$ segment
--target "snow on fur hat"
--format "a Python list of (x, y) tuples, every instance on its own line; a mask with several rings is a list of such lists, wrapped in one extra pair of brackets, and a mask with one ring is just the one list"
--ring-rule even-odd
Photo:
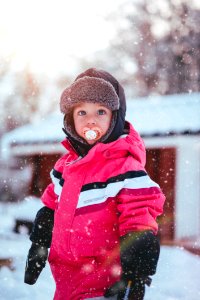
[(101, 78), (98, 78), (86, 76), (76, 80), (72, 85), (64, 90), (61, 96), (60, 103), (60, 108), (62, 113), (66, 114), (70, 113), (71, 109), (78, 104), (84, 102), (98, 103), (104, 105), (112, 111), (119, 110), (119, 98), (114, 88), (111, 83)]

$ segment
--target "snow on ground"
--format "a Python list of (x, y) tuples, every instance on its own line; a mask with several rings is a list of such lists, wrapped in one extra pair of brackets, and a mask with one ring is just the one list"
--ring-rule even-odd
[[(36, 284), (32, 286), (27, 285), (23, 283), (24, 270), (27, 253), (30, 246), (30, 242), (27, 233), (23, 229), (21, 234), (17, 234), (12, 231), (15, 215), (20, 214), (20, 216), (28, 215), (29, 213), (34, 216), (40, 206), (39, 201), (36, 205), (34, 198), (31, 205), (31, 197), (27, 201), (17, 205), (15, 204), (0, 204), (0, 258), (13, 258), (13, 262), (14, 270), (12, 271), (6, 267), (0, 268), (0, 300), (26, 300), (30, 299), (35, 300), (51, 300), (53, 297), (55, 286), (48, 264), (47, 265), (41, 274)], [(162, 246), (160, 258), (157, 273), (153, 278), (153, 281), (151, 287), (147, 289), (145, 300), (196, 300), (200, 299), (200, 257), (192, 254), (179, 247), (174, 247)], [(31, 210), (28, 212), (27, 207)]]

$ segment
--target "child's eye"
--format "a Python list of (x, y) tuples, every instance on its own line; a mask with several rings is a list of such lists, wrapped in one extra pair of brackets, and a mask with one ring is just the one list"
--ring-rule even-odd
[(102, 115), (106, 114), (106, 111), (104, 109), (100, 109), (99, 111), (98, 109), (98, 115)]
[(86, 112), (82, 110), (80, 111), (78, 111), (78, 115), (81, 116), (87, 115), (86, 114)]

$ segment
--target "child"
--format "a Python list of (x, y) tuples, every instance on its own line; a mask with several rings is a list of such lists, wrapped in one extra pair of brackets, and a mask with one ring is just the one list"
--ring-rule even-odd
[(54, 300), (107, 299), (126, 299), (143, 300), (145, 291), (145, 285), (150, 285), (150, 276), (155, 274), (160, 250), (159, 242), (157, 237), (158, 225), (156, 221), (157, 216), (161, 214), (165, 198), (158, 185), (150, 179), (145, 170), (145, 150), (143, 142), (130, 123), (125, 121), (126, 104), (124, 90), (117, 80), (107, 72), (92, 68), (79, 75), (71, 86), (65, 89), (61, 96), (60, 104), (61, 110), (64, 114), (64, 128), (67, 138), (63, 143), (68, 152), (57, 161), (51, 173), (52, 183), (47, 187), (42, 196), (42, 200), (45, 206), (37, 213), (30, 239), (33, 242), (28, 255), (24, 281), (29, 284), (35, 283), (46, 262), (49, 246), (50, 252), (48, 258), (56, 284)]

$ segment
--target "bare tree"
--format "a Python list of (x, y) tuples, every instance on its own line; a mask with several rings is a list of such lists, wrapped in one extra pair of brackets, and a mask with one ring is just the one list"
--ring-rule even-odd
[[(2, 83), (1, 83), (4, 88), (7, 88), (6, 93), (7, 94), (1, 95), (1, 104), (2, 108), (1, 113), (1, 121), (4, 122), (5, 132), (11, 130), (21, 125), (29, 122), (37, 111), (39, 103), (40, 88), (34, 75), (28, 70), (24, 70), (23, 72), (14, 73), (9, 70), (2, 79)], [(7, 81), (7, 86), (5, 87), (5, 81)]]
[(28, 68), (17, 72), (12, 70), (11, 64), (3, 59), (2, 60), (2, 67), (0, 73), (0, 135), (15, 128), (30, 122), (36, 119), (45, 117), (54, 112), (59, 110), (59, 100), (60, 94), (63, 89), (70, 81), (69, 75), (62, 74), (56, 78), (48, 78), (43, 75), (35, 74)]
[(167, 94), (189, 92), (195, 92), (200, 90), (200, 12), (199, 8), (195, 7), (192, 1), (188, 2), (184, 0), (170, 0), (150, 1), (146, 0), (136, 1), (130, 0), (125, 2), (112, 20), (116, 21), (116, 34), (109, 48), (105, 53), (97, 55), (98, 59), (94, 58), (94, 64), (109, 68), (126, 86), (129, 96), (146, 96), (152, 94)]

